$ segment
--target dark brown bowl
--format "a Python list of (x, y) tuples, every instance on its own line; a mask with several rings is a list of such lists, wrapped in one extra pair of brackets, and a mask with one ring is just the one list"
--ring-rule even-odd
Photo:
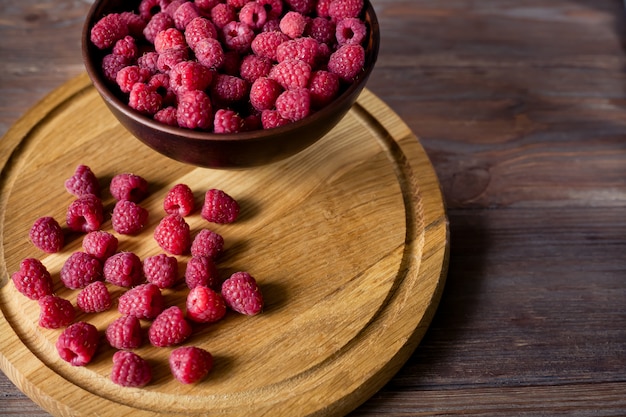
[(231, 134), (218, 134), (168, 126), (158, 122), (134, 110), (127, 105), (124, 98), (109, 85), (101, 71), (101, 61), (104, 54), (88, 40), (91, 29), (96, 22), (106, 14), (136, 9), (139, 1), (117, 0), (96, 0), (87, 15), (82, 34), (82, 52), (86, 70), (96, 89), (104, 100), (107, 106), (123, 126), (142, 142), (163, 155), (182, 162), (198, 166), (213, 168), (243, 168), (262, 165), (278, 161), (298, 153), (324, 136), (344, 117), (363, 90), (377, 60), (380, 38), (378, 21), (374, 9), (368, 0), (365, 1), (364, 18), (369, 28), (368, 35), (365, 46), (366, 55), (364, 70), (353, 83), (349, 86), (330, 104), (306, 118), (282, 127)]

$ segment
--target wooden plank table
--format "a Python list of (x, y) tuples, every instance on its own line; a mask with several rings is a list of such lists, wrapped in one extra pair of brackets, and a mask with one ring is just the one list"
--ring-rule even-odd
[[(380, 58), (367, 87), (395, 111), (420, 139), (437, 171), (447, 205), (451, 235), (449, 272), (442, 300), (426, 336), (406, 364), (386, 386), (352, 413), (356, 416), (447, 415), (626, 415), (626, 217), (626, 81), (624, 49), (626, 30), (623, 3), (618, 0), (495, 1), (373, 0), (383, 32)], [(90, 1), (24, 1), (0, 3), (0, 135), (49, 92), (82, 72), (79, 38), (82, 22)], [(0, 373), (0, 415), (41, 416), (48, 415)]]

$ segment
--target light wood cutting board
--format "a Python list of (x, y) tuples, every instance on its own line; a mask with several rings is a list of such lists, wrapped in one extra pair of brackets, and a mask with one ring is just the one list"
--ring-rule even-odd
[[(110, 114), (84, 74), (57, 89), (15, 124), (0, 142), (0, 310), (0, 368), (24, 392), (51, 414), (61, 416), (133, 416), (164, 415), (285, 416), (342, 415), (352, 410), (380, 389), (402, 366), (419, 343), (429, 325), (443, 289), (447, 266), (448, 225), (438, 179), (415, 134), (382, 102), (367, 89), (341, 123), (316, 145), (285, 161), (248, 170), (213, 170), (184, 165), (161, 156), (130, 136)], [(150, 196), (140, 204), (150, 211), (149, 226), (137, 236), (119, 236), (120, 250), (133, 251), (142, 258), (162, 252), (151, 235), (163, 215), (162, 202), (166, 191), (177, 183), (187, 183), (196, 194), (199, 206), (207, 188), (220, 188), (236, 198), (243, 208), (239, 220), (231, 225), (213, 225), (201, 219), (198, 210), (187, 218), (193, 233), (205, 227), (220, 233), (226, 241), (225, 253), (218, 265), (223, 276), (243, 269), (257, 278), (266, 299), (265, 312), (253, 318), (230, 313), (220, 323), (198, 326), (185, 345), (198, 345), (214, 353), (215, 366), (210, 375), (197, 385), (182, 385), (170, 375), (166, 357), (173, 348), (153, 348), (147, 342), (136, 351), (153, 364), (154, 380), (143, 389), (121, 388), (109, 380), (113, 350), (104, 341), (91, 364), (74, 368), (60, 359), (53, 345), (61, 331), (38, 328), (38, 305), (17, 292), (9, 278), (24, 257), (39, 257), (52, 274), (57, 294), (76, 302), (76, 292), (62, 288), (58, 274), (68, 254), (81, 249), (81, 235), (70, 235), (63, 252), (48, 256), (30, 244), (27, 233), (35, 219), (48, 214), (65, 226), (65, 211), (72, 199), (62, 185), (79, 163), (90, 166), (102, 181), (105, 207), (109, 213), (115, 203), (108, 191), (108, 182), (117, 173), (134, 172), (150, 181)], [(115, 307), (104, 313), (79, 315), (77, 319), (91, 322), (102, 332), (118, 314)], [(165, 292), (168, 303), (184, 306), (185, 283)], [(188, 257), (178, 256), (182, 274)], [(109, 219), (102, 229), (112, 231)], [(110, 287), (116, 297), (122, 289)]]

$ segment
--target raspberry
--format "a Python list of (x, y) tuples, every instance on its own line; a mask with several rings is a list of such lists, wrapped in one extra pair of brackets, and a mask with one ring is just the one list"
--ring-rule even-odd
[(290, 38), (284, 34), (280, 31), (280, 22), (279, 17), (274, 17), (276, 18), (269, 19), (266, 23), (261, 30), (261, 32), (274, 32), (272, 31), (278, 32), (282, 35), (288, 39)]
[(201, 12), (208, 12), (217, 5), (223, 2), (221, 1), (223, 0), (194, 0), (194, 2), (198, 7)]
[(129, 59), (137, 59), (139, 51), (134, 38), (128, 35), (123, 38), (117, 41), (112, 49), (112, 53), (118, 55), (123, 56)]
[(303, 14), (307, 14), (312, 12), (315, 4), (315, 0), (284, 0), (286, 4), (290, 9)]
[(127, 26), (129, 31), (129, 35), (134, 38), (140, 38), (143, 34), (143, 30), (145, 27), (148, 19), (145, 19), (138, 14), (131, 12), (128, 11), (120, 13), (120, 18)]
[(156, 113), (162, 106), (162, 96), (151, 86), (143, 82), (138, 82), (133, 84), (130, 91), (128, 104), (132, 108), (143, 114), (152, 115)]
[(216, 266), (212, 259), (204, 256), (192, 256), (187, 263), (185, 275), (185, 281), (188, 288), (192, 289), (198, 286), (205, 286), (215, 290), (219, 289), (220, 284), (217, 267)]
[(266, 11), (267, 17), (267, 21), (273, 20), (279, 18), (283, 11), (283, 4), (282, 0), (256, 0), (256, 3), (262, 6)]
[(184, 384), (191, 384), (199, 381), (206, 377), (213, 367), (213, 357), (211, 353), (201, 348), (192, 346), (187, 346), (174, 349), (170, 354), (168, 361), (172, 375), (179, 381)]
[(148, 282), (155, 285), (161, 289), (174, 287), (178, 279), (178, 263), (177, 258), (163, 254), (159, 254), (145, 258), (143, 264), (143, 272)]
[(214, 118), (214, 133), (236, 133), (244, 130), (244, 119), (236, 112), (232, 110), (226, 109), (220, 109), (216, 111)]
[(162, 347), (177, 345), (183, 342), (191, 335), (192, 329), (191, 325), (185, 320), (182, 310), (177, 306), (172, 306), (162, 311), (153, 321), (148, 331), (148, 335), (150, 342), (153, 346)]
[(89, 167), (81, 164), (77, 166), (73, 175), (64, 181), (64, 186), (67, 191), (68, 192), (76, 197), (82, 197), (86, 195), (91, 194), (97, 197), (100, 197), (100, 186), (97, 177)]
[(225, 301), (219, 293), (206, 286), (199, 285), (191, 289), (188, 294), (186, 301), (187, 317), (191, 320), (198, 323), (212, 323), (221, 320), (225, 315), (227, 310)]
[(175, 27), (174, 19), (171, 16), (164, 12), (158, 12), (152, 16), (146, 25), (143, 31), (143, 34), (147, 41), (151, 43), (154, 43), (157, 34), (160, 32), (169, 28)]
[(166, 7), (164, 7), (164, 11), (173, 18), (176, 11), (183, 3), (187, 1), (188, 0), (165, 0), (166, 2)]
[(315, 9), (315, 11), (318, 16), (326, 18), (329, 17), (329, 13), (330, 3), (335, 0), (318, 0)]
[(255, 35), (254, 31), (249, 26), (244, 23), (236, 21), (231, 21), (222, 27), (222, 36), (223, 42), (227, 49), (237, 52), (241, 54), (246, 53), (250, 48)]
[(282, 117), (294, 121), (301, 120), (310, 114), (310, 94), (308, 90), (304, 88), (295, 88), (297, 89), (288, 90), (282, 93), (276, 100), (276, 109)]
[(145, 386), (152, 380), (152, 371), (148, 362), (137, 354), (129, 351), (116, 351), (112, 357), (113, 365), (110, 377), (111, 381), (116, 384), (125, 387), (133, 387), (140, 388)]
[(99, 229), (103, 221), (103, 207), (102, 202), (98, 197), (91, 195), (86, 195), (75, 200), (69, 205), (66, 214), (66, 223), (69, 229), (73, 231), (87, 233)]
[(179, 126), (191, 129), (208, 129), (212, 126), (213, 116), (211, 101), (207, 94), (202, 91), (186, 91), (180, 96), (176, 114), (177, 120)]
[(134, 316), (140, 319), (152, 320), (160, 314), (164, 308), (164, 298), (159, 288), (155, 284), (149, 283), (141, 284), (129, 290), (120, 296), (118, 304), (118, 310), (121, 314)]
[(169, 2), (161, 0), (141, 0), (139, 4), (138, 9), (139, 14), (144, 20), (148, 20), (156, 14), (164, 11), (165, 7)]
[(106, 231), (100, 230), (87, 233), (83, 238), (82, 245), (84, 252), (92, 255), (102, 261), (104, 261), (115, 253), (118, 247), (118, 239), (112, 234)]
[(264, 7), (264, 6), (255, 1), (250, 1), (244, 5), (239, 12), (239, 20), (254, 30), (259, 30), (263, 27), (267, 20), (267, 12)]
[(217, 28), (221, 29), (230, 22), (236, 20), (236, 13), (235, 9), (231, 6), (225, 3), (220, 3), (211, 9), (210, 14), (211, 20)]
[(158, 65), (157, 66), (159, 54), (153, 51), (145, 52), (145, 53), (137, 59), (137, 64), (140, 68), (144, 68), (150, 71), (151, 74), (155, 74), (159, 72)]
[(77, 294), (77, 305), (79, 309), (86, 313), (96, 313), (108, 310), (112, 305), (112, 299), (107, 287), (102, 281), (95, 281), (88, 285)]
[(215, 103), (220, 103), (232, 104), (244, 100), (249, 90), (249, 83), (241, 78), (224, 74), (217, 74), (214, 78), (211, 88), (211, 96)]
[(158, 70), (164, 73), (169, 73), (174, 66), (179, 63), (188, 60), (189, 54), (187, 49), (169, 49), (158, 55), (157, 66)]
[(154, 230), (154, 238), (161, 248), (170, 254), (179, 255), (187, 253), (190, 247), (191, 241), (190, 232), (190, 228), (183, 217), (177, 214), (169, 214), (162, 219)]
[(170, 79), (170, 88), (177, 94), (192, 90), (204, 90), (210, 85), (212, 78), (212, 73), (207, 66), (195, 61), (182, 61), (174, 66), (171, 70), (169, 75)]
[(303, 88), (307, 87), (311, 74), (311, 69), (310, 65), (303, 61), (296, 59), (288, 59), (275, 65), (270, 72), (269, 77), (280, 83), (283, 88), (288, 89)]
[(207, 257), (213, 259), (215, 259), (222, 253), (224, 245), (224, 240), (221, 235), (208, 229), (201, 229), (194, 238), (191, 247), (191, 256)]
[(46, 295), (37, 300), (40, 307), (39, 326), (50, 329), (57, 329), (68, 326), (74, 321), (76, 314), (74, 307), (69, 300), (56, 296), (50, 295)]
[[(158, 73), (153, 75), (152, 75), (148, 81), (148, 84), (156, 90), (163, 98), (162, 103), (163, 107), (167, 106), (169, 107), (175, 104), (176, 100), (176, 95), (174, 91), (170, 88), (170, 75), (163, 73)], [(160, 109), (155, 115), (161, 111), (164, 109)]]
[(329, 44), (329, 45), (333, 44), (336, 40), (336, 25), (332, 21), (319, 16), (314, 18), (309, 21), (305, 30), (305, 34), (321, 43)]
[(110, 82), (116, 84), (116, 79), (117, 73), (123, 68), (127, 66), (131, 63), (131, 60), (126, 57), (120, 55), (112, 54), (113, 53), (106, 55), (103, 57), (101, 66), (104, 77)]
[(246, 272), (236, 272), (229, 277), (222, 285), (221, 293), (228, 307), (234, 311), (247, 315), (256, 315), (262, 311), (264, 302), (261, 291), (254, 277)]
[(199, 63), (208, 68), (214, 70), (219, 69), (224, 64), (225, 56), (221, 43), (217, 39), (211, 38), (206, 38), (198, 41), (195, 45), (194, 52)]
[(273, 63), (270, 59), (258, 56), (254, 54), (246, 55), (242, 60), (240, 68), (240, 74), (242, 78), (250, 83), (252, 83), (260, 77), (264, 77), (268, 75), (273, 65)]
[(216, 189), (209, 189), (205, 194), (205, 198), (201, 213), (201, 217), (212, 223), (225, 224), (234, 222), (238, 217), (240, 209), (239, 205), (236, 200), (222, 190)]
[(346, 44), (354, 44), (352, 45), (360, 44), (364, 40), (367, 33), (367, 29), (364, 22), (357, 18), (346, 18), (339, 21), (336, 26), (336, 38), (340, 47)]
[(269, 129), (278, 127), (286, 125), (292, 122), (288, 119), (284, 118), (280, 115), (278, 111), (270, 109), (266, 110), (263, 110), (261, 116), (261, 121), (263, 129)]
[(290, 59), (298, 59), (307, 63), (311, 67), (315, 65), (318, 55), (318, 51), (319, 47), (318, 43), (315, 39), (308, 37), (303, 37), (295, 39), (284, 42), (277, 47), (277, 60), (280, 62)]
[(200, 16), (200, 13), (198, 8), (193, 2), (189, 1), (181, 4), (175, 11), (173, 15), (175, 25), (179, 30), (183, 31), (192, 20)]
[(156, 34), (154, 41), (154, 48), (157, 53), (162, 53), (170, 49), (179, 49), (186, 48), (187, 46), (184, 34), (176, 28), (168, 28)]
[(233, 7), (233, 8), (238, 9), (242, 8), (249, 0), (226, 0), (226, 3)]
[(293, 39), (300, 37), (304, 33), (307, 23), (306, 17), (302, 14), (295, 11), (288, 11), (280, 20), (279, 26), (281, 31), (288, 36)]
[(309, 84), (309, 89), (312, 107), (318, 109), (323, 107), (331, 102), (339, 94), (340, 84), (339, 78), (336, 74), (323, 70), (313, 72)]
[(36, 220), (33, 224), (29, 232), (29, 237), (34, 246), (47, 253), (55, 253), (60, 251), (63, 247), (65, 238), (63, 230), (57, 221), (53, 217), (45, 216)]
[(120, 349), (135, 349), (141, 346), (142, 342), (142, 334), (140, 321), (136, 316), (129, 315), (119, 317), (109, 324), (105, 332), (106, 339), (113, 348)]
[(341, 19), (350, 18), (354, 18), (358, 17), (364, 5), (364, 0), (332, 0), (329, 5), (328, 12), (329, 17), (338, 23)]
[(188, 185), (181, 183), (177, 184), (169, 190), (164, 199), (163, 206), (165, 212), (169, 214), (177, 214), (183, 217), (190, 215), (195, 208), (195, 198), (192, 191)]
[(77, 289), (86, 287), (89, 284), (102, 279), (103, 275), (103, 268), (101, 262), (95, 257), (85, 252), (78, 251), (73, 253), (67, 258), (62, 267), (60, 273), (60, 278), (65, 287), (71, 289)]
[(120, 200), (115, 205), (112, 214), (111, 221), (113, 229), (120, 234), (130, 235), (135, 234), (144, 228), (148, 220), (149, 214), (147, 210), (136, 203), (128, 200)]
[(33, 258), (27, 258), (21, 261), (19, 270), (13, 273), (11, 278), (16, 288), (20, 293), (33, 300), (37, 300), (46, 295), (51, 295), (53, 291), (53, 284), (51, 276), (47, 269), (40, 260)]
[(250, 101), (252, 105), (256, 110), (261, 111), (268, 109), (272, 109), (278, 96), (283, 92), (282, 86), (275, 80), (265, 77), (260, 77), (251, 85), (250, 96)]
[(120, 252), (109, 257), (104, 263), (103, 270), (103, 274), (105, 281), (117, 286), (124, 287), (131, 287), (140, 284), (143, 279), (143, 266), (139, 257), (134, 252)]
[(185, 39), (188, 46), (195, 51), (199, 41), (209, 38), (212, 39), (217, 39), (218, 33), (214, 24), (207, 18), (200, 16), (191, 20), (186, 27), (184, 33)]
[(161, 109), (152, 117), (157, 121), (166, 125), (173, 126), (179, 126), (176, 117), (176, 111), (177, 113), (176, 107), (168, 106), (168, 107)]
[(251, 44), (252, 51), (258, 56), (270, 59), (274, 61), (277, 61), (276, 53), (277, 47), (282, 43), (290, 39), (288, 36), (281, 32), (275, 31), (271, 31), (267, 32), (263, 32), (256, 35)]
[(355, 45), (347, 44), (342, 46), (336, 51), (331, 54), (328, 63), (328, 70), (336, 74), (344, 81), (352, 83), (363, 69), (365, 61), (365, 53), (364, 48), (360, 45)]
[(92, 359), (97, 349), (99, 342), (99, 333), (96, 327), (89, 323), (80, 321), (70, 325), (61, 333), (55, 344), (57, 350), (61, 358), (74, 366), (83, 366), (88, 364)]
[(137, 83), (144, 83), (148, 81), (151, 75), (150, 71), (148, 69), (142, 68), (136, 65), (130, 65), (120, 69), (117, 73), (116, 78), (116, 82), (122, 92), (128, 93), (132, 90), (133, 86)]
[(114, 176), (111, 181), (109, 189), (112, 196), (117, 200), (128, 200), (137, 203), (144, 199), (148, 194), (148, 189), (149, 185), (146, 179), (138, 175), (130, 173), (122, 173)]
[(118, 13), (111, 13), (106, 15), (96, 22), (92, 28), (90, 34), (90, 39), (93, 44), (100, 49), (106, 49), (112, 47), (116, 41), (125, 37), (129, 32), (127, 26)]

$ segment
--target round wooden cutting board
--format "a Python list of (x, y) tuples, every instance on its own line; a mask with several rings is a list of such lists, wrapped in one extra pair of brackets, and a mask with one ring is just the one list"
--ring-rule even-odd
[[(407, 360), (424, 335), (441, 296), (447, 267), (448, 225), (438, 180), (425, 152), (410, 129), (387, 106), (366, 89), (344, 120), (319, 142), (294, 157), (271, 165), (243, 170), (213, 170), (181, 164), (155, 153), (126, 132), (107, 110), (85, 74), (57, 89), (14, 125), (0, 143), (0, 312), (0, 368), (19, 388), (51, 414), (61, 416), (141, 416), (166, 415), (283, 416), (344, 415), (358, 406), (383, 386)], [(215, 356), (215, 366), (207, 378), (198, 384), (182, 385), (171, 376), (166, 359), (173, 348), (154, 348), (147, 341), (135, 351), (151, 363), (154, 376), (151, 384), (142, 389), (118, 387), (109, 378), (114, 350), (103, 341), (90, 365), (74, 368), (59, 358), (54, 345), (60, 331), (38, 327), (39, 306), (16, 291), (10, 277), (25, 257), (39, 257), (53, 276), (56, 294), (75, 302), (77, 292), (61, 287), (58, 272), (71, 252), (82, 250), (82, 235), (69, 233), (62, 253), (46, 255), (28, 241), (29, 226), (40, 216), (53, 216), (65, 227), (65, 210), (74, 198), (64, 190), (64, 182), (80, 163), (90, 166), (101, 182), (106, 213), (110, 213), (115, 202), (108, 191), (109, 180), (118, 173), (131, 172), (142, 176), (150, 182), (150, 196), (140, 203), (150, 212), (148, 227), (136, 236), (119, 235), (119, 250), (135, 252), (142, 259), (162, 252), (152, 237), (154, 229), (164, 214), (162, 204), (166, 191), (179, 182), (191, 186), (200, 207), (205, 190), (221, 188), (241, 203), (240, 219), (229, 225), (213, 225), (200, 218), (199, 209), (186, 218), (194, 234), (206, 227), (224, 236), (225, 252), (217, 264), (223, 278), (241, 269), (250, 272), (260, 284), (266, 301), (264, 312), (252, 318), (231, 312), (218, 323), (194, 326), (194, 334), (183, 344), (204, 347)], [(93, 323), (102, 333), (119, 314), (115, 308), (100, 314), (78, 314), (77, 319)], [(168, 304), (184, 307), (187, 290), (183, 283), (164, 292)], [(189, 256), (178, 256), (181, 278)], [(116, 298), (124, 289), (108, 286)], [(109, 218), (101, 228), (113, 232)]]

